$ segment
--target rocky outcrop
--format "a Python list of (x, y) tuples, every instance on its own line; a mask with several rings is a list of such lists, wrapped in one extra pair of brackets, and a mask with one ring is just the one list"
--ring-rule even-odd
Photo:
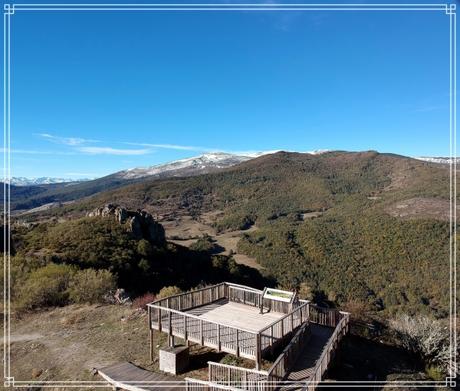
[(152, 215), (144, 211), (139, 210), (137, 211), (130, 211), (118, 205), (110, 204), (105, 205), (105, 206), (98, 208), (87, 214), (88, 217), (103, 217), (112, 216), (121, 224), (125, 224), (136, 240), (145, 239), (156, 245), (161, 245), (165, 244), (165, 231), (162, 225), (155, 220)]

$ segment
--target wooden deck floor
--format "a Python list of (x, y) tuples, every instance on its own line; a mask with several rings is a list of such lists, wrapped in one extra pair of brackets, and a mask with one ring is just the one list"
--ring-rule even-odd
[[(256, 359), (256, 334), (265, 327), (284, 316), (283, 314), (274, 312), (267, 312), (260, 314), (258, 308), (222, 299), (213, 303), (191, 309), (183, 312), (189, 314), (196, 316), (185, 319), (183, 315), (175, 313), (171, 315), (171, 330), (173, 335), (181, 338), (185, 338), (184, 329), (185, 321), (187, 324), (187, 339), (192, 342), (198, 343), (218, 350), (233, 354), (237, 354), (237, 344), (239, 349), (238, 353), (245, 358), (252, 359)], [(169, 315), (167, 311), (162, 311), (162, 324), (166, 332), (169, 322)], [(220, 326), (219, 330), (217, 322)]]
[[(98, 370), (98, 374), (109, 383), (115, 387), (130, 391), (150, 391), (154, 390), (175, 391), (184, 390), (184, 384), (182, 380), (173, 376), (166, 375), (152, 372), (142, 369), (128, 362), (124, 362), (122, 363), (113, 365)], [(171, 384), (167, 382), (176, 382)]]
[(300, 354), (295, 364), (286, 379), (286, 382), (299, 382), (299, 384), (293, 383), (295, 384), (286, 385), (280, 389), (284, 390), (296, 390), (301, 389), (301, 382), (305, 382), (313, 374), (313, 370), (325, 347), (334, 330), (332, 327), (328, 327), (315, 324), (311, 324), (312, 332), (310, 339)]
[(275, 312), (266, 312), (260, 315), (259, 308), (254, 307), (238, 303), (225, 301), (223, 300), (188, 311), (186, 311), (199, 316), (205, 320), (216, 322), (226, 326), (248, 330), (256, 333), (280, 318), (284, 316), (284, 314)]

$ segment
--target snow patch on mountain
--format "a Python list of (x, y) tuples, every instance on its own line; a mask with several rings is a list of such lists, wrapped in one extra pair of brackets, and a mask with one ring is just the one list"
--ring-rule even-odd
[(208, 153), (195, 157), (174, 161), (169, 163), (145, 167), (134, 168), (118, 172), (116, 175), (124, 179), (134, 179), (149, 176), (184, 176), (210, 172), (214, 170), (233, 166), (253, 158), (254, 157), (237, 155), (226, 153), (217, 152), (213, 153)]
[[(216, 152), (206, 153), (199, 156), (183, 159), (161, 164), (145, 167), (138, 167), (125, 170), (112, 174), (121, 179), (131, 180), (146, 177), (172, 177), (197, 175), (207, 173), (237, 165), (246, 161), (270, 154), (278, 153), (282, 150), (271, 150), (258, 152), (252, 151), (231, 153), (223, 152)], [(12, 185), (19, 186), (33, 186), (64, 183), (71, 185), (76, 183), (90, 180), (95, 178), (76, 179), (66, 178), (42, 177), (38, 178), (12, 177), (10, 181)], [(331, 150), (320, 149), (312, 151), (302, 152), (314, 155), (322, 154)]]
[(34, 178), (20, 177), (11, 177), (11, 179), (6, 181), (8, 184), (8, 181), (11, 185), (20, 186), (35, 186), (52, 184), (67, 183), (71, 184), (78, 182), (86, 181), (90, 179), (77, 179), (79, 180), (69, 178), (65, 178), (43, 177)]
[(456, 161), (457, 163), (460, 162), (460, 157), (455, 158), (447, 157), (414, 157), (414, 159), (420, 160), (433, 163), (442, 164), (449, 164), (452, 162)]

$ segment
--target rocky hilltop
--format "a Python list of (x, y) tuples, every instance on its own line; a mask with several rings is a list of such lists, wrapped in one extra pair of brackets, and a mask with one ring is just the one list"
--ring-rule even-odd
[(126, 209), (118, 205), (112, 204), (107, 204), (102, 207), (97, 208), (87, 214), (88, 217), (103, 217), (112, 216), (121, 224), (126, 224), (129, 230), (136, 239), (145, 239), (154, 244), (159, 245), (163, 245), (165, 242), (165, 231), (162, 225), (155, 220), (152, 215), (145, 211), (140, 210), (132, 211)]

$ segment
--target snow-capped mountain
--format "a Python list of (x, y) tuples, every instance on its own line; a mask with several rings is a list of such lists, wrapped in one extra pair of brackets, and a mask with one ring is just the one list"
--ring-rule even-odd
[[(106, 177), (106, 178), (131, 180), (135, 180), (146, 177), (160, 178), (169, 177), (190, 176), (213, 172), (222, 169), (233, 166), (252, 159), (266, 155), (280, 152), (280, 150), (273, 150), (271, 151), (232, 153), (218, 152), (206, 153), (199, 156), (173, 161), (167, 163), (151, 166), (133, 168), (117, 172)], [(88, 178), (80, 179), (46, 177), (34, 178), (18, 177), (11, 177), (11, 184), (17, 186), (34, 186), (65, 183), (69, 185), (73, 185), (79, 182), (92, 181)], [(314, 155), (327, 152), (330, 150), (317, 150), (305, 152)]]
[[(212, 172), (221, 169), (233, 166), (241, 163), (261, 156), (280, 152), (278, 149), (272, 151), (236, 153), (215, 152), (208, 153), (195, 157), (173, 161), (168, 163), (146, 167), (135, 168), (124, 170), (114, 174), (119, 177), (125, 179), (135, 179), (150, 176), (162, 177), (166, 176), (170, 177), (177, 176), (189, 176)], [(314, 151), (304, 152), (311, 154), (319, 154), (327, 152), (329, 150), (318, 150)]]
[(134, 168), (118, 172), (115, 175), (124, 179), (133, 179), (151, 176), (188, 176), (211, 172), (220, 169), (233, 166), (256, 157), (256, 156), (230, 154), (230, 153), (215, 152), (217, 153), (208, 153), (195, 157), (173, 161), (168, 163), (146, 167)]
[[(442, 164), (450, 164), (451, 160), (453, 163), (454, 159), (453, 158), (447, 157), (415, 157), (415, 159), (429, 162), (433, 163)], [(457, 157), (456, 160), (457, 164), (458, 163), (460, 162), (460, 157)]]
[(51, 184), (68, 183), (81, 182), (89, 179), (78, 179), (78, 180), (67, 178), (40, 177), (38, 178), (16, 177), (12, 177), (9, 182), (13, 185), (18, 186), (34, 186)]

